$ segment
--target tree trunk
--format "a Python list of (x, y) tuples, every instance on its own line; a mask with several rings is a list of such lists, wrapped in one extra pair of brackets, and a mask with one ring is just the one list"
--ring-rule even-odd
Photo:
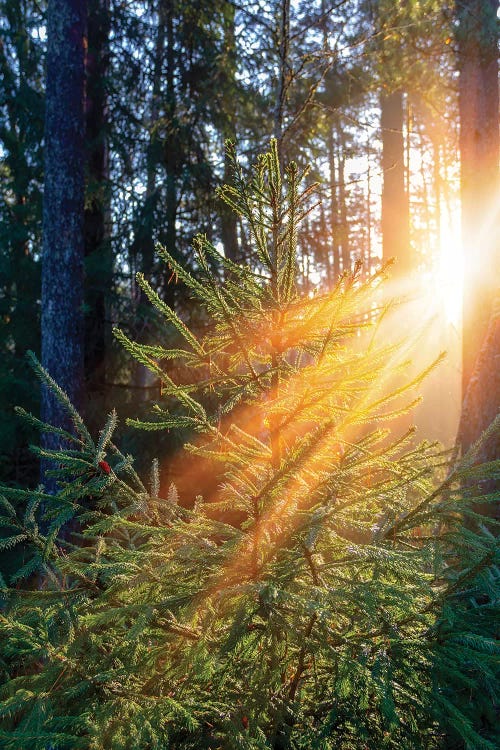
[(382, 160), (383, 179), (382, 200), (382, 231), (383, 259), (385, 263), (392, 258), (396, 258), (395, 275), (404, 277), (411, 269), (410, 245), (409, 236), (409, 205), (408, 194), (405, 189), (404, 148), (403, 125), (404, 121), (403, 108), (403, 94), (401, 90), (390, 93), (382, 93), (381, 98)]
[[(500, 411), (500, 300), (498, 296), (500, 259), (499, 218), (499, 126), (498, 63), (497, 0), (458, 0), (457, 5), (460, 79), (459, 87), (461, 175), (462, 225), (464, 260), (462, 411), (457, 439), (463, 454), (472, 446)], [(498, 435), (483, 443), (477, 462), (487, 462), (500, 457), (500, 441)], [(488, 481), (481, 491), (500, 491), (499, 478)], [(479, 506), (478, 511), (499, 518), (499, 503), (495, 508)]]
[[(177, 207), (176, 160), (177, 156), (172, 146), (177, 141), (174, 134), (171, 143), (167, 143), (166, 150), (166, 225), (165, 242), (167, 250), (175, 256), (176, 255), (177, 233), (176, 229)], [(170, 126), (171, 131), (175, 132), (176, 103), (174, 78), (175, 70), (175, 54), (174, 45), (173, 4), (169, 1), (166, 16), (167, 49), (166, 90), (166, 113)], [(175, 284), (167, 284), (165, 294), (165, 301), (173, 307), (175, 302)]]
[[(84, 369), (83, 338), (84, 178), (84, 81), (87, 22), (87, 3), (83, 0), (49, 0), (48, 19), (45, 140), (45, 173), (43, 215), (42, 298), (42, 364), (65, 391), (77, 408), (81, 408)], [(42, 392), (41, 413), (43, 420), (60, 427), (69, 427), (66, 415), (52, 393), (45, 388)], [(55, 447), (59, 440), (52, 435), (43, 435), (43, 444), (47, 447)], [(45, 478), (45, 486), (51, 489), (52, 481)], [(45, 466), (41, 466), (43, 479)]]
[[(89, 0), (88, 37), (88, 52), (86, 62), (86, 167), (87, 189), (84, 219), (85, 261), (85, 370), (87, 395), (94, 404), (96, 394), (103, 395), (104, 390), (106, 355), (106, 303), (112, 284), (112, 261), (109, 234), (110, 209), (109, 204), (109, 164), (107, 138), (107, 71), (109, 59), (108, 44), (110, 22), (109, 9), (109, 0)], [(104, 405), (99, 403), (99, 411)]]
[[(236, 61), (235, 28), (235, 9), (231, 3), (227, 3), (225, 8), (224, 27), (224, 45), (226, 58), (225, 63), (225, 105), (223, 115), (224, 119), (223, 130), (223, 138), (234, 141), (236, 136), (235, 107), (233, 94), (235, 89)], [(225, 256), (236, 263), (239, 254), (238, 249), (237, 219), (236, 213), (226, 204), (221, 205), (221, 237)], [(224, 184), (230, 184), (232, 180), (231, 164), (226, 152), (224, 163)]]
[[(460, 78), (459, 83), (461, 177), (462, 231), (464, 254), (463, 354), (462, 384), (464, 397), (488, 328), (494, 296), (499, 283), (498, 270), (500, 266), (499, 235), (499, 191), (498, 58), (497, 49), (498, 35), (496, 21), (498, 0), (458, 0), (457, 7), (459, 26), (458, 33)], [(494, 394), (483, 393), (483, 399), (494, 398)], [(463, 433), (464, 449), (469, 446)], [(484, 362), (484, 366), (491, 367), (493, 363)]]
[[(476, 360), (475, 367), (470, 377), (463, 402), (459, 431), (459, 438), (463, 453), (476, 442), (500, 412), (500, 294), (494, 306), (482, 347)], [(496, 460), (500, 457), (500, 435), (497, 433), (484, 441), (477, 457), (477, 463), (485, 463)], [(481, 492), (500, 492), (500, 479), (496, 478), (481, 483)], [(477, 510), (500, 520), (500, 505), (498, 502), (494, 508), (490, 505), (478, 506)]]

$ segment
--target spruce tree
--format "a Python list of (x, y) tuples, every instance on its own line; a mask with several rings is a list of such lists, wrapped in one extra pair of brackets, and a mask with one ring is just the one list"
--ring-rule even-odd
[[(147, 487), (112, 440), (117, 416), (112, 412), (96, 442), (61, 389), (34, 360), (36, 371), (67, 411), (74, 431), (63, 433), (25, 414), (26, 419), (70, 442), (72, 449), (38, 451), (53, 461), (57, 495), (4, 488), (2, 522), (9, 532), (5, 546), (23, 545), (24, 566), (2, 585), (5, 602), (1, 619), (0, 741), (5, 750), (60, 748), (126, 749), (273, 748), (439, 748), (445, 735), (456, 737), (456, 747), (495, 749), (499, 738), (491, 708), (499, 685), (494, 617), (498, 614), (498, 542), (473, 509), (479, 497), (485, 502), (483, 478), (499, 474), (499, 462), (475, 466), (480, 443), (454, 465), (432, 444), (416, 442), (412, 431), (394, 438), (384, 424), (398, 414), (424, 374), (395, 391), (383, 385), (393, 374), (398, 348), (376, 336), (384, 312), (375, 295), (383, 272), (362, 283), (357, 272), (342, 277), (333, 292), (302, 296), (296, 281), (297, 228), (313, 205), (313, 188), (306, 188), (295, 164), (288, 165), (283, 182), (274, 141), (247, 179), (229, 146), (235, 183), (222, 189), (219, 196), (241, 216), (255, 252), (246, 267), (224, 257), (203, 235), (195, 239), (196, 280), (165, 248), (158, 251), (173, 275), (189, 289), (200, 310), (202, 331), (195, 334), (140, 275), (138, 281), (155, 308), (165, 317), (168, 346), (135, 343), (118, 329), (115, 334), (132, 356), (161, 378), (163, 395), (150, 421), (135, 424), (145, 430), (188, 430), (192, 436), (186, 447), (198, 462), (218, 466), (219, 485), (214, 497), (200, 497), (194, 473), (190, 498), (179, 497), (177, 487), (161, 488), (156, 460)], [(24, 516), (15, 509), (24, 500)]]

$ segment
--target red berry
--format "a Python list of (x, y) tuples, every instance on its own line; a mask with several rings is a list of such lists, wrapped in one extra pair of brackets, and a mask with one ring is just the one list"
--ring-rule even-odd
[(109, 474), (110, 474), (111, 470), (110, 466), (106, 461), (102, 460), (103, 461), (99, 461), (98, 465), (104, 473)]
[(249, 725), (249, 721), (247, 716), (243, 715), (241, 720), (243, 725), (244, 729), (247, 729)]

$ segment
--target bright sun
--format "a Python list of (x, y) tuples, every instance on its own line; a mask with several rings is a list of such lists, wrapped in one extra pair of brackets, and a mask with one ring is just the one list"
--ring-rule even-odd
[(447, 321), (457, 327), (460, 325), (462, 310), (463, 272), (463, 257), (461, 237), (461, 231), (460, 212), (458, 208), (448, 214), (442, 224), (440, 240), (440, 250), (437, 262), (437, 274), (438, 288), (436, 292), (440, 295), (440, 299)]

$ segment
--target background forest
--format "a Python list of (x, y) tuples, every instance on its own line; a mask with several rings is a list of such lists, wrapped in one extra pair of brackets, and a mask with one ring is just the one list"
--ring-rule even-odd
[(0, 175), (0, 472), (2, 484), (0, 548), (1, 630), (0, 748), (31, 748), (297, 748), (494, 748), (498, 746), (498, 575), (500, 347), (498, 0), (261, 0), (238, 3), (227, 0), (0, 0)]
[[(246, 2), (121, 2), (89, 0), (78, 11), (88, 15), (88, 48), (85, 53), (85, 128), (64, 153), (43, 156), (45, 106), (58, 94), (46, 90), (47, 4), (43, 2), (1, 2), (1, 63), (3, 83), (1, 105), (2, 204), (0, 217), (1, 411), (0, 458), (4, 480), (15, 483), (37, 482), (38, 465), (26, 446), (34, 437), (20, 426), (13, 412), (14, 403), (38, 412), (39, 390), (24, 356), (28, 348), (40, 353), (42, 312), (50, 306), (42, 297), (42, 199), (45, 173), (64, 169), (60, 154), (84, 182), (84, 213), (77, 254), (84, 255), (84, 280), (69, 265), (45, 263), (52, 286), (73, 288), (73, 303), (84, 310), (84, 332), (69, 370), (60, 356), (56, 378), (84, 408), (90, 424), (111, 407), (134, 414), (159, 393), (159, 382), (138, 366), (131, 368), (110, 333), (114, 323), (145, 341), (154, 341), (158, 325), (134, 279), (138, 270), (150, 278), (165, 299), (195, 323), (197, 312), (164, 272), (153, 250), (158, 241), (192, 265), (190, 239), (201, 230), (231, 259), (242, 261), (248, 252), (248, 239), (237, 217), (215, 197), (215, 188), (229, 178), (224, 139), (236, 140), (241, 157), (250, 164), (274, 134), (284, 158), (312, 164), (310, 180), (319, 182), (320, 206), (300, 228), (299, 273), (302, 289), (329, 288), (360, 259), (365, 276), (394, 256), (394, 296), (414, 300), (404, 311), (405, 325), (421, 336), (418, 366), (425, 366), (441, 349), (448, 352), (447, 364), (424, 387), (424, 404), (413, 417), (425, 435), (451, 445), (455, 440), (463, 395), (485, 333), (497, 284), (498, 250), (495, 241), (498, 165), (497, 21), (495, 0), (450, 2)], [(493, 402), (485, 407), (488, 414), (465, 440), (469, 445), (497, 412), (497, 381), (488, 387)], [(60, 72), (66, 96), (81, 97), (83, 83)], [(461, 384), (462, 284), (465, 267), (464, 366)], [(61, 216), (46, 229), (47, 246), (66, 220)], [(56, 329), (47, 322), (45, 335), (57, 337)], [(173, 437), (165, 436), (163, 450), (169, 453)], [(150, 460), (143, 435), (140, 454)], [(128, 434), (132, 451), (137, 438)]]

